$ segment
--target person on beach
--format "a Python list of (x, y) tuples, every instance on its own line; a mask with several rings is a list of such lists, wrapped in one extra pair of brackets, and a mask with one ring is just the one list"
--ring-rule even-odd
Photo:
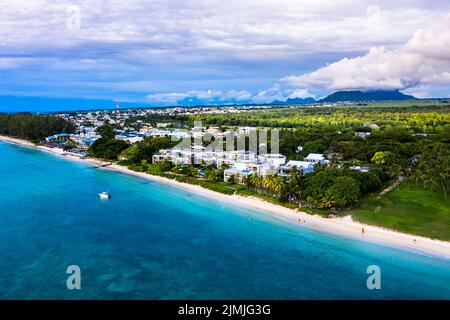
[(361, 233), (364, 234), (365, 232), (364, 227), (362, 227)]

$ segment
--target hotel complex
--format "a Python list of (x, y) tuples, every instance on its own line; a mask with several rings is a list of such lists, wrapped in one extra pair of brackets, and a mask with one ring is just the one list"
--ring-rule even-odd
[[(265, 153), (259, 154), (254, 151), (246, 150), (244, 146), (239, 150), (223, 150), (223, 143), (212, 143), (208, 146), (203, 146), (202, 141), (210, 140), (212, 136), (219, 141), (223, 141), (228, 134), (234, 139), (244, 139), (258, 130), (254, 127), (241, 127), (234, 131), (221, 131), (219, 127), (212, 127), (206, 128), (197, 125), (189, 130), (170, 128), (168, 124), (160, 123), (155, 128), (144, 126), (139, 131), (123, 130), (117, 130), (116, 139), (123, 140), (131, 144), (137, 143), (148, 137), (160, 137), (169, 138), (175, 141), (182, 141), (172, 148), (159, 150), (149, 161), (154, 164), (169, 160), (175, 166), (185, 166), (194, 164), (206, 166), (213, 165), (220, 167), (225, 167), (223, 179), (228, 182), (232, 176), (237, 183), (242, 183), (245, 177), (254, 174), (264, 177), (277, 174), (288, 178), (291, 170), (295, 167), (303, 174), (312, 173), (317, 163), (324, 164), (330, 162), (321, 154), (310, 153), (303, 161), (287, 161), (286, 156), (278, 153)], [(50, 147), (63, 148), (71, 141), (77, 144), (75, 151), (79, 156), (85, 156), (87, 148), (100, 137), (93, 128), (85, 127), (78, 127), (79, 134), (59, 134), (47, 137), (46, 142)]]

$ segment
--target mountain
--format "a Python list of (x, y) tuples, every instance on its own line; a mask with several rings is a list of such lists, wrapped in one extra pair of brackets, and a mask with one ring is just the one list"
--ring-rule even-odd
[[(112, 100), (89, 99), (73, 98), (56, 98), (42, 97), (20, 96), (8, 96), (0, 96), (0, 112), (52, 112), (57, 111), (80, 110), (111, 109), (116, 108), (116, 102)], [(124, 109), (127, 108), (140, 107), (145, 105), (142, 103), (120, 102), (120, 107)]]
[(270, 103), (271, 104), (275, 105), (294, 104), (307, 104), (314, 103), (317, 101), (313, 98), (311, 97), (308, 97), (304, 98), (289, 98), (285, 101), (282, 101), (276, 100)]
[(406, 95), (397, 90), (390, 91), (386, 90), (378, 90), (374, 91), (338, 91), (330, 95), (325, 98), (318, 101), (319, 102), (344, 102), (375, 101), (398, 100), (415, 100), (416, 98), (410, 95)]

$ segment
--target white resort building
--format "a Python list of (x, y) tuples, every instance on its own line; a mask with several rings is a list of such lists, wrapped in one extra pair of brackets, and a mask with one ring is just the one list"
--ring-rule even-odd
[[(152, 163), (155, 164), (164, 161), (169, 161), (176, 165), (189, 165), (193, 164), (208, 165), (215, 164), (218, 168), (224, 165), (228, 167), (224, 171), (224, 181), (228, 181), (233, 176), (238, 183), (242, 183), (242, 179), (248, 175), (255, 174), (264, 177), (277, 174), (288, 177), (292, 168), (296, 167), (304, 174), (313, 172), (315, 164), (320, 163), (324, 164), (330, 162), (324, 158), (324, 154), (311, 153), (302, 161), (289, 161), (286, 165), (286, 157), (281, 154), (256, 154), (255, 152), (243, 150), (227, 151), (223, 151), (222, 148), (209, 146), (205, 147), (201, 145), (193, 144), (189, 141), (186, 146), (179, 146), (169, 149), (163, 149), (152, 157)], [(203, 127), (198, 126), (193, 128), (188, 134), (195, 138), (196, 133), (197, 135), (205, 134)], [(217, 127), (206, 128), (206, 133), (215, 134), (226, 134)], [(251, 127), (240, 127), (238, 136), (242, 134), (248, 134), (257, 128)]]
[(286, 163), (286, 157), (280, 154), (264, 154), (259, 156), (252, 152), (242, 150), (234, 151), (226, 151), (210, 149), (200, 146), (193, 145), (189, 148), (181, 148), (163, 149), (157, 154), (153, 155), (152, 162), (155, 164), (165, 160), (171, 161), (175, 165), (180, 165), (201, 164), (206, 165), (215, 164), (218, 168), (225, 164), (228, 168), (224, 171), (224, 180), (227, 181), (233, 174), (240, 183), (245, 175), (255, 174), (265, 176), (277, 173), (279, 168)]

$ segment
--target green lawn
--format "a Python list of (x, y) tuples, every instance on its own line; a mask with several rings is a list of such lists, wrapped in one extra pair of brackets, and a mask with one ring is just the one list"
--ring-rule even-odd
[[(369, 224), (377, 225), (404, 232), (450, 241), (450, 199), (444, 199), (443, 193), (439, 191), (437, 192), (424, 191), (419, 188), (419, 192), (417, 195), (415, 184), (409, 182), (405, 182), (397, 188), (384, 196), (380, 199), (376, 199), (376, 195), (367, 196), (361, 200), (359, 204), (354, 208), (342, 212), (341, 214), (346, 215), (350, 214), (354, 220)], [(378, 206), (379, 212), (375, 212)]]

